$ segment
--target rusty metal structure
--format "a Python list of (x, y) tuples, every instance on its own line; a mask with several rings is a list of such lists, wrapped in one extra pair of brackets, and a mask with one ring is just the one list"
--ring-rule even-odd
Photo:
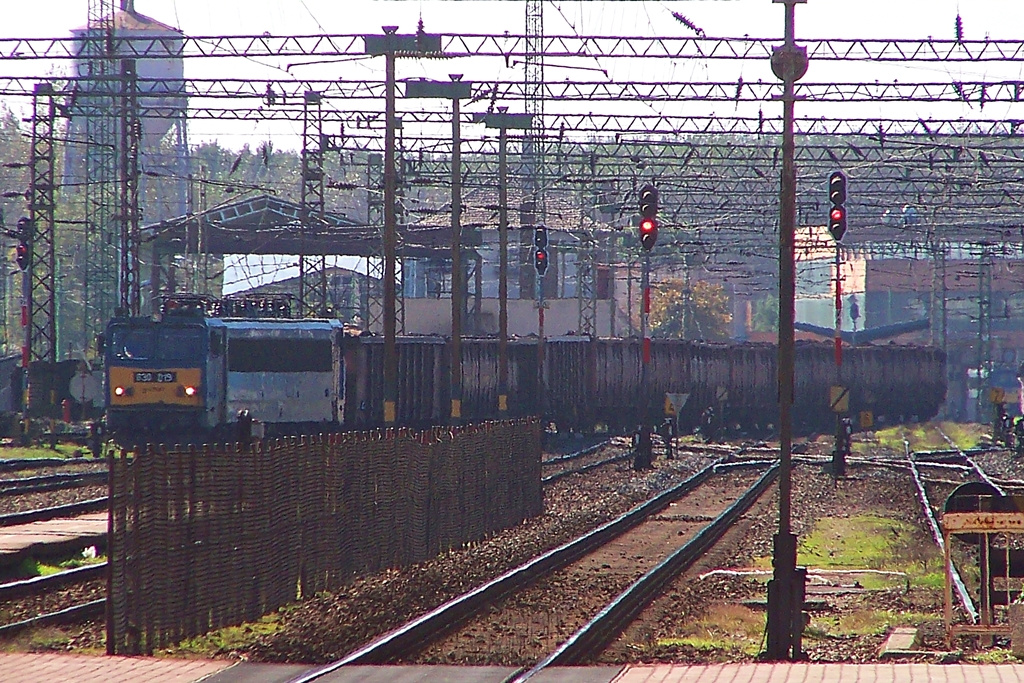
[[(957, 636), (1010, 637), (1013, 627), (1009, 613), (1010, 605), (1021, 601), (1024, 591), (1024, 497), (1001, 495), (958, 495), (955, 490), (947, 502), (947, 510), (941, 517), (944, 550), (945, 576), (944, 621), (948, 644)], [(976, 546), (979, 573), (977, 621), (967, 624), (959, 623), (954, 619), (952, 539), (955, 538)]]

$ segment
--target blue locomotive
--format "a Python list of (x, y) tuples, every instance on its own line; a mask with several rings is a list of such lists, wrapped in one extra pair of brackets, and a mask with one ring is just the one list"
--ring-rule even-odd
[(227, 435), (242, 411), (278, 433), (298, 433), (337, 426), (342, 410), (342, 324), (335, 320), (289, 319), (287, 306), (278, 302), (218, 302), (216, 310), (211, 310), (211, 301), (200, 297), (166, 298), (160, 318), (114, 318), (108, 325), (104, 341), (107, 429), (119, 434), (183, 436), (199, 433)]

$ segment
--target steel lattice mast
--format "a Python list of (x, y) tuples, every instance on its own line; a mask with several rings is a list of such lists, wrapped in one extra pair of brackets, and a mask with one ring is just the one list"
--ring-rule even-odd
[(115, 25), (113, 0), (90, 0), (87, 29), (82, 51), (87, 60), (83, 75), (86, 126), (85, 155), (85, 220), (86, 236), (83, 287), (83, 330), (86, 343), (97, 335), (114, 312), (118, 287), (117, 269), (118, 265), (117, 244), (119, 235), (115, 225), (115, 213), (118, 202), (117, 178), (118, 174), (118, 131), (116, 107), (118, 77), (114, 55)]
[(56, 103), (50, 83), (39, 83), (36, 89), (33, 105), (31, 150), (30, 154), (29, 231), (30, 264), (28, 269), (29, 289), (27, 300), (28, 335), (27, 342), (28, 358), (30, 362), (38, 361), (57, 362), (56, 300), (55, 279), (55, 157), (54, 130), (56, 114)]
[(322, 101), (320, 93), (315, 91), (304, 92), (301, 203), (302, 207), (300, 244), (302, 251), (299, 258), (299, 312), (301, 316), (324, 317), (327, 312), (326, 257), (322, 254), (311, 253), (317, 249), (310, 249), (317, 236), (325, 229), (324, 170), (324, 153), (330, 144), (323, 132)]

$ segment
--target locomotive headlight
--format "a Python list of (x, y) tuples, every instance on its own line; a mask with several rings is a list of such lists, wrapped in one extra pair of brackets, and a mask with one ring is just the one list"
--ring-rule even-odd
[(183, 389), (186, 396), (191, 397), (195, 396), (197, 393), (197, 387), (193, 386), (187, 386)]
[(119, 397), (125, 395), (125, 388), (120, 386), (118, 386), (114, 388), (114, 395)]

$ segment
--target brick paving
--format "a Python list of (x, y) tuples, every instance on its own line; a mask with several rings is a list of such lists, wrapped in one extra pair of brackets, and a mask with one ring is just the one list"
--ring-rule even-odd
[(860, 665), (844, 664), (759, 663), (755, 664), (730, 664), (699, 666), (677, 665), (639, 666), (628, 667), (613, 683), (1024, 683), (1024, 664), (989, 665), (959, 664), (946, 665), (922, 663), (918, 664), (885, 663)]
[[(614, 683), (1024, 683), (1024, 664), (981, 665), (969, 664), (882, 663), (861, 665), (847, 664), (758, 663), (750, 664), (629, 666), (616, 676), (614, 667), (563, 668), (550, 672), (550, 682), (574, 683), (610, 680)], [(216, 681), (227, 675), (233, 681), (287, 681), (300, 674), (302, 667), (235, 664), (224, 661), (92, 656), (62, 654), (0, 653), (0, 682), (10, 683), (197, 683), (205, 679)], [(375, 669), (380, 680), (444, 683), (454, 681), (488, 681), (493, 679), (492, 667), (459, 667), (459, 675), (453, 675), (452, 667), (355, 667), (339, 670), (326, 678), (333, 682), (370, 680), (365, 670)]]
[(58, 654), (0, 653), (0, 681), (8, 683), (191, 683), (232, 666), (232, 662), (220, 661), (172, 659), (168, 658), (116, 657)]

